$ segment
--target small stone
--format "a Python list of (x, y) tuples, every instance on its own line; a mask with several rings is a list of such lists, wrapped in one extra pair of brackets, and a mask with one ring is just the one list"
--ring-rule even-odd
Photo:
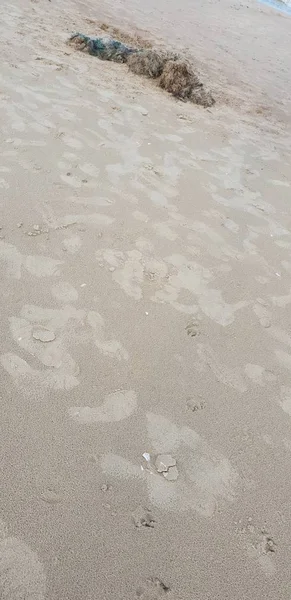
[(17, 227), (20, 228), (23, 226), (23, 223), (21, 222), (17, 224)]
[(54, 341), (55, 339), (55, 335), (52, 331), (45, 329), (35, 329), (32, 334), (34, 339), (38, 340), (45, 343)]
[(114, 272), (115, 271), (115, 267), (111, 266), (110, 268), (109, 266), (109, 270), (110, 272)]
[(166, 472), (170, 467), (174, 467), (176, 465), (176, 461), (171, 455), (167, 454), (161, 454), (163, 455), (158, 455), (155, 464), (156, 468), (159, 473)]
[(172, 466), (165, 472), (163, 472), (163, 476), (169, 481), (176, 481), (179, 475), (178, 470), (176, 466)]
[(33, 230), (36, 231), (40, 231), (40, 226), (38, 225), (33, 225)]
[(142, 110), (141, 113), (143, 116), (148, 116), (148, 111), (146, 110)]

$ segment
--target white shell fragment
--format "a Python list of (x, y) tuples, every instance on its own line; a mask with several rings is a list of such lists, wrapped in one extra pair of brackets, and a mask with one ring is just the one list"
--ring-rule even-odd
[(166, 472), (167, 472), (170, 467), (175, 467), (176, 465), (176, 461), (171, 455), (167, 454), (161, 454), (163, 455), (158, 455), (155, 464), (156, 468), (159, 473)]
[(169, 471), (163, 472), (163, 476), (169, 481), (176, 481), (178, 477), (178, 470), (176, 466), (172, 466), (167, 470)]
[(144, 455), (142, 455), (144, 459), (148, 462), (150, 461), (150, 454), (146, 452), (144, 453), (142, 454)]

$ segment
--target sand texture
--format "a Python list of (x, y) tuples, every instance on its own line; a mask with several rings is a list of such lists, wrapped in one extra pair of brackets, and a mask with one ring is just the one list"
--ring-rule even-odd
[[(0, 599), (14, 600), (290, 600), (291, 316), (290, 18), (258, 3), (216, 1), (143, 3), (136, 0), (98, 3), (92, 0), (3, 0), (1, 7), (0, 119), (1, 123), (0, 163), (1, 391)], [(210, 109), (181, 101), (128, 69), (127, 65), (102, 61), (65, 43), (74, 30), (93, 36), (105, 31), (141, 45), (184, 54), (217, 102)]]

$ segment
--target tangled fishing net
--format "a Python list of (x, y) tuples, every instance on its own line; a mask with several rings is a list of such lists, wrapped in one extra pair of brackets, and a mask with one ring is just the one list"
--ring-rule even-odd
[(82, 50), (86, 49), (89, 53), (103, 60), (118, 62), (127, 62), (128, 57), (133, 53), (137, 52), (137, 50), (129, 47), (117, 40), (115, 40), (109, 37), (98, 37), (94, 38), (78, 33), (74, 33), (69, 40), (69, 43), (75, 46), (77, 49)]
[(188, 61), (176, 54), (159, 50), (134, 48), (110, 37), (92, 37), (79, 33), (74, 33), (68, 42), (80, 50), (85, 50), (91, 54), (103, 60), (125, 63), (127, 63), (129, 70), (136, 74), (157, 80), (159, 86), (177, 98), (186, 101), (190, 101), (206, 107), (212, 106), (215, 102), (210, 92), (207, 92)]
[(128, 58), (127, 63), (129, 70), (138, 75), (141, 75), (150, 78), (157, 78), (161, 76), (166, 63), (170, 58), (174, 59), (174, 55), (168, 53), (164, 51), (159, 51), (151, 49), (143, 49), (131, 54)]

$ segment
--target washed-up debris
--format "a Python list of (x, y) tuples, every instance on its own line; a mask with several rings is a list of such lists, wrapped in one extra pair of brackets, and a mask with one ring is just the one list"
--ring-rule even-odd
[(151, 457), (149, 453), (146, 452), (142, 455), (145, 462), (145, 463), (141, 465), (141, 471), (146, 470), (152, 473), (156, 470), (155, 469), (151, 461)]
[(149, 453), (145, 452), (142, 456), (146, 462), (145, 467), (141, 465), (141, 469), (144, 470), (144, 468), (152, 472), (155, 470), (151, 462), (151, 457)]
[(134, 524), (137, 528), (144, 527), (153, 528), (155, 523), (155, 519), (153, 517), (151, 511), (147, 508), (142, 507), (144, 506), (139, 506), (132, 514), (132, 519), (134, 523)]
[(161, 76), (164, 68), (166, 64), (167, 60), (174, 60), (175, 55), (168, 53), (164, 51), (160, 51), (149, 49), (141, 49), (129, 56), (127, 62), (130, 71), (138, 75), (141, 75), (150, 78), (157, 78)]
[(133, 53), (138, 51), (137, 49), (129, 47), (117, 40), (107, 37), (97, 37), (95, 38), (84, 35), (80, 33), (75, 33), (70, 37), (69, 42), (81, 50), (86, 49), (91, 54), (103, 60), (118, 62), (126, 62), (129, 56)]
[(178, 477), (178, 470), (176, 466), (176, 460), (169, 454), (163, 454), (157, 456), (155, 463), (156, 468), (158, 473), (162, 473), (165, 478), (169, 481), (176, 481)]
[(193, 88), (198, 87), (201, 85), (198, 78), (194, 73), (190, 66), (186, 61), (178, 60), (170, 60), (165, 65), (161, 77), (160, 86), (174, 95), (174, 96), (186, 99), (190, 98)]
[(179, 99), (188, 100), (194, 103), (201, 105), (206, 108), (212, 106), (215, 102), (210, 92), (205, 90), (203, 85), (200, 81), (189, 62), (188, 60), (183, 59), (173, 61), (173, 60), (167, 62), (164, 68), (159, 84), (161, 87)]
[(123, 63), (127, 63), (129, 70), (138, 75), (157, 80), (158, 85), (178, 99), (191, 102), (202, 105), (204, 107), (209, 107), (213, 105), (215, 101), (211, 93), (206, 91), (203, 85), (188, 60), (176, 53), (159, 50), (144, 48), (131, 47), (118, 40), (108, 37), (92, 37), (79, 33), (74, 33), (67, 42), (79, 50), (86, 50), (90, 54), (96, 56), (101, 59), (111, 61)]
[(144, 454), (143, 452), (143, 457), (148, 463), (150, 460), (150, 454), (146, 452)]
[[(157, 456), (154, 464), (152, 463), (150, 453), (144, 453), (143, 456), (146, 462), (146, 470), (150, 471), (150, 473), (156, 473), (161, 474), (169, 481), (173, 481), (177, 480), (178, 476), (178, 470), (176, 464), (176, 459), (169, 454), (162, 454)], [(144, 468), (142, 465), (142, 471)]]
[(53, 332), (47, 329), (43, 328), (35, 328), (32, 334), (34, 339), (38, 340), (45, 343), (54, 341), (56, 336)]

